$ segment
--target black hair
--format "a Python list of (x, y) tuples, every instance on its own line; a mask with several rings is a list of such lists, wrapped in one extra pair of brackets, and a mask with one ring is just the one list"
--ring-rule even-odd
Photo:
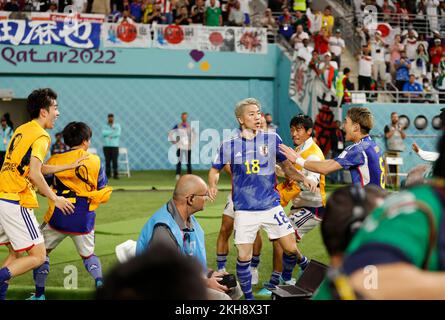
[(40, 110), (45, 109), (49, 111), (49, 108), (53, 102), (53, 100), (57, 100), (57, 96), (56, 92), (49, 88), (45, 88), (41, 89), (36, 89), (28, 96), (27, 101), (27, 110), (32, 120), (38, 118), (40, 114)]
[(304, 127), (306, 131), (310, 129), (313, 129), (313, 122), (312, 118), (308, 116), (303, 114), (299, 114), (291, 119), (290, 123), (290, 127), (297, 127), (302, 126)]
[(387, 193), (385, 190), (373, 185), (368, 185), (363, 188), (357, 185), (352, 185), (337, 189), (332, 193), (327, 202), (324, 216), (321, 225), (321, 230), (323, 241), (328, 252), (331, 256), (335, 254), (343, 254), (355, 233), (369, 214), (377, 205), (377, 199), (386, 197)]
[(114, 117), (114, 114), (113, 113), (109, 113), (108, 116), (109, 117)]
[(346, 68), (348, 67), (344, 68), (343, 73), (345, 75), (349, 73), (351, 71), (350, 68)]
[(89, 141), (92, 136), (92, 131), (88, 125), (82, 122), (70, 122), (63, 130), (62, 135), (63, 133), (64, 143), (70, 147), (70, 148), (81, 145), (85, 141)]
[(177, 250), (165, 245), (157, 244), (153, 244), (143, 253), (122, 264), (115, 266), (104, 279), (104, 285), (97, 290), (96, 299), (101, 300), (203, 300), (207, 299), (206, 292), (206, 286), (202, 276), (203, 268), (194, 257), (183, 255)]
[[(433, 170), (433, 176), (440, 178), (445, 178), (445, 132), (444, 130), (442, 136), (438, 144), (437, 150), (439, 154), (439, 157), (435, 162)], [(442, 126), (443, 128), (443, 124), (442, 122)]]

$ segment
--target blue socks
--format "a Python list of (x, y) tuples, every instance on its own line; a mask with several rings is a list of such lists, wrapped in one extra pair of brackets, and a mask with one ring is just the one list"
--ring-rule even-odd
[(5, 300), (6, 298), (6, 293), (9, 285), (8, 280), (10, 280), (12, 276), (10, 270), (6, 267), (0, 269), (0, 300)]
[(225, 269), (226, 264), (227, 260), (227, 254), (217, 254), (217, 270)]
[(260, 262), (260, 255), (253, 255), (251, 262), (251, 268), (257, 268)]
[(243, 261), (237, 260), (236, 269), (237, 277), (239, 281), (242, 290), (245, 296), (246, 301), (247, 300), (253, 300), (254, 298), (252, 291), (252, 286), (251, 282), (252, 278), (250, 266), (251, 261)]
[(95, 255), (90, 256), (90, 257), (83, 260), (84, 265), (86, 269), (90, 274), (93, 278), (95, 280), (96, 286), (101, 285), (103, 280), (101, 265), (99, 258)]
[(41, 266), (33, 270), (33, 274), (35, 285), (36, 290), (35, 295), (35, 297), (39, 298), (40, 296), (44, 295), (45, 291), (45, 285), (50, 269), (49, 258), (50, 257), (46, 256), (45, 261)]
[(279, 284), (281, 275), (281, 272), (275, 271), (274, 270), (272, 274), (271, 275), (271, 279), (270, 277), (269, 284), (270, 284), (274, 286), (277, 286)]
[(7, 290), (9, 286), (9, 282), (7, 281), (3, 281), (5, 282), (0, 283), (0, 301), (5, 300), (6, 300), (6, 296)]
[(289, 281), (290, 279), (291, 281), (292, 273), (297, 263), (297, 256), (294, 254), (289, 255), (285, 253), (283, 253), (283, 266), (282, 279), (285, 281)]
[(0, 269), (0, 283), (2, 283), (11, 279), (12, 275), (10, 271), (7, 267), (5, 267)]
[(309, 260), (306, 258), (308, 257), (302, 256), (302, 258), (300, 262), (298, 262), (299, 266), (303, 272), (305, 270), (309, 263)]

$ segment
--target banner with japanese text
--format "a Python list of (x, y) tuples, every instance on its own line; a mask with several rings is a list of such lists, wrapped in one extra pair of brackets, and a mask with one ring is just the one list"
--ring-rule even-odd
[(154, 47), (165, 49), (197, 49), (198, 35), (199, 30), (202, 26), (190, 26), (168, 25), (159, 25), (159, 24), (153, 27), (154, 31)]
[(197, 49), (204, 51), (235, 52), (235, 28), (231, 27), (203, 27), (198, 34), (198, 45)]
[(0, 44), (13, 45), (61, 45), (75, 48), (90, 49), (100, 47), (100, 32), (101, 24), (88, 22), (74, 21), (70, 23), (51, 21), (37, 21), (15, 20), (0, 20)]

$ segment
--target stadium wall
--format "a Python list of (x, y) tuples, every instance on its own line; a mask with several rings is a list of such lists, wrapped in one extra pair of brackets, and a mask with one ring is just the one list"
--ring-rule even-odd
[[(199, 63), (193, 60), (189, 51), (152, 49), (112, 49), (102, 48), (96, 51), (76, 50), (58, 46), (0, 46), (0, 87), (14, 90), (14, 99), (24, 99), (34, 89), (40, 87), (52, 87), (58, 92), (61, 115), (53, 134), (61, 129), (70, 121), (84, 121), (93, 128), (92, 148), (98, 148), (100, 156), (102, 146), (101, 129), (109, 112), (114, 113), (123, 130), (121, 145), (128, 148), (131, 170), (163, 169), (173, 169), (174, 165), (169, 163), (167, 156), (171, 146), (167, 139), (167, 133), (180, 119), (181, 112), (188, 111), (190, 121), (199, 120), (200, 144), (201, 151), (208, 143), (208, 136), (203, 134), (205, 129), (217, 129), (222, 139), (222, 130), (236, 128), (237, 124), (232, 113), (235, 102), (249, 96), (256, 97), (261, 101), (264, 111), (272, 113), (279, 124), (287, 127), (289, 113), (293, 113), (287, 91), (290, 63), (275, 44), (269, 46), (267, 55), (247, 55), (232, 53), (205, 53)], [(198, 169), (208, 169), (208, 163), (193, 166)]]

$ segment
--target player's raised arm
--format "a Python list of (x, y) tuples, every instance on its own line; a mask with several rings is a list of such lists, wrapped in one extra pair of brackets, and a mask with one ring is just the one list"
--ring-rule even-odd
[(56, 207), (60, 209), (65, 214), (69, 214), (74, 212), (74, 205), (70, 201), (65, 198), (57, 196), (50, 188), (46, 182), (43, 176), (42, 171), (42, 164), (41, 160), (36, 157), (32, 156), (30, 162), (29, 179), (33, 185), (37, 187), (40, 193), (48, 198), (54, 202)]
[(305, 160), (299, 156), (297, 152), (293, 149), (283, 144), (279, 146), (281, 152), (283, 153), (290, 162), (299, 164), (299, 165), (307, 170), (325, 175), (327, 175), (338, 170), (342, 169), (342, 166), (336, 161), (331, 159), (329, 160), (315, 161)]

